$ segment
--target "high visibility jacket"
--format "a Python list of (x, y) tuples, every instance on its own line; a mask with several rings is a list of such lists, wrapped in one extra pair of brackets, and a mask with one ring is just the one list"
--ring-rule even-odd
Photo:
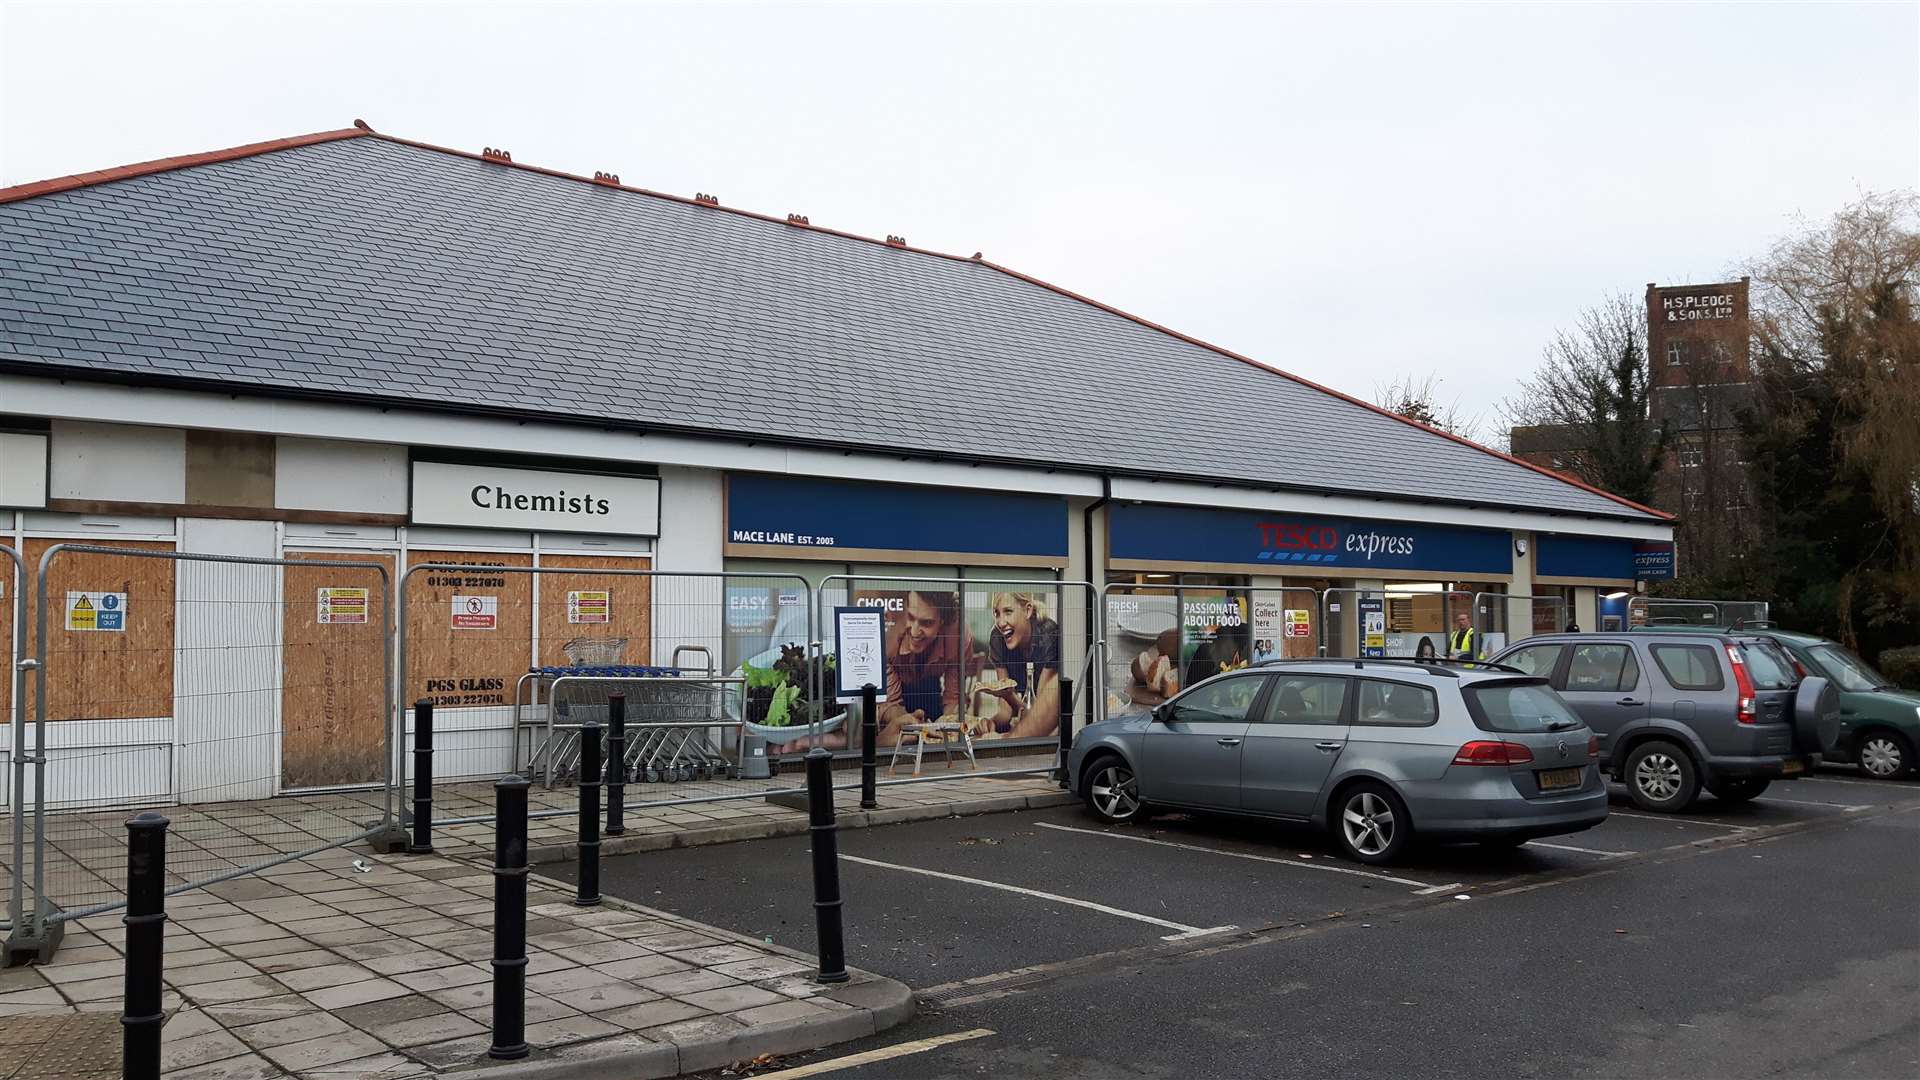
[(1451, 632), (1449, 637), (1448, 656), (1454, 658), (1459, 658), (1463, 653), (1468, 658), (1476, 658), (1477, 636), (1476, 631), (1470, 628), (1465, 630), (1456, 630)]

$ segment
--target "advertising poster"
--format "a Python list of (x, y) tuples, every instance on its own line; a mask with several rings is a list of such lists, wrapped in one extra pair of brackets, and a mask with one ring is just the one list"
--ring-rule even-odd
[(1247, 667), (1252, 653), (1251, 628), (1248, 617), (1248, 597), (1243, 593), (1190, 589), (1185, 591), (1180, 609), (1182, 622), (1182, 685), (1191, 685), (1214, 675)]
[(1377, 597), (1360, 597), (1356, 603), (1362, 647), (1360, 655), (1364, 657), (1383, 657), (1387, 655), (1386, 612), (1384, 599)]
[(605, 624), (611, 621), (610, 590), (571, 590), (567, 593), (566, 616), (568, 624)]
[(1286, 617), (1294, 613), (1284, 609), (1284, 601), (1276, 596), (1264, 596), (1256, 592), (1252, 602), (1252, 658), (1255, 662), (1281, 658), (1285, 651), (1286, 638), (1293, 636)]
[(316, 622), (325, 625), (351, 625), (366, 624), (369, 620), (369, 589), (362, 587), (321, 587), (317, 589)]
[(968, 664), (963, 713), (974, 740), (1013, 740), (1057, 737), (1061, 702), (1060, 685), (1065, 645), (1059, 619), (1060, 599), (1058, 590), (998, 591), (985, 587), (965, 591), (965, 640), (976, 644), (976, 652)]
[(1105, 615), (1109, 645), (1105, 683), (1108, 691), (1107, 713), (1110, 717), (1147, 712), (1179, 691), (1181, 683), (1180, 660), (1181, 638), (1174, 594), (1168, 593), (1130, 593), (1114, 590), (1108, 592)]
[[(1058, 591), (1002, 592), (987, 586), (959, 591), (940, 589), (915, 590), (865, 587), (856, 582), (846, 606), (880, 612), (884, 629), (882, 645), (887, 687), (879, 718), (876, 744), (886, 748), (898, 744), (906, 724), (925, 722), (960, 722), (974, 743), (1058, 739), (1064, 642), (1058, 616)], [(819, 744), (835, 750), (850, 749), (852, 733), (837, 727), (821, 735)], [(811, 743), (794, 739), (781, 748), (789, 753), (804, 748)]]

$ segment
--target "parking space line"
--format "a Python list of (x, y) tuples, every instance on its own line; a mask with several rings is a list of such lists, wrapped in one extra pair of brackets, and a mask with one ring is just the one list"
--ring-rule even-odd
[(1793, 779), (1794, 783), (1810, 782), (1819, 783), (1829, 783), (1858, 786), (1890, 787), (1895, 785), (1888, 782), (1861, 778), (1804, 775)]
[(1663, 815), (1643, 814), (1614, 810), (1609, 810), (1609, 816), (1661, 822), (1672, 824), (1695, 824), (1721, 828), (1741, 832), (1752, 831), (1756, 826), (1738, 825), (1692, 817), (1684, 817), (1673, 815)]
[(1174, 941), (1234, 930), (1237, 926), (1196, 927), (1089, 901), (1014, 885), (849, 855), (842, 854), (838, 857), (843, 861), (869, 866), (888, 869), (1018, 894), (1095, 911), (1172, 930), (1177, 933), (1163, 936), (1163, 940)]
[(1857, 812), (1873, 808), (1868, 804), (1843, 804), (1823, 801), (1795, 799), (1776, 796), (1768, 796), (1755, 801), (1774, 803), (1772, 802), (1839, 808), (1847, 812)]
[(794, 1080), (907, 1056), (932, 1050), (943, 1046), (996, 1034), (991, 1029), (977, 1028), (969, 1030), (905, 1042), (886, 1047), (767, 1073), (758, 1074), (761, 1080)]
[(1620, 857), (1638, 854), (1634, 851), (1608, 851), (1561, 844), (1552, 843), (1536, 840), (1529, 840), (1526, 846), (1536, 847), (1608, 857)]
[(1395, 883), (1425, 890), (1441, 890), (1457, 887), (1458, 883), (1436, 886), (1426, 882), (1314, 861), (1306, 861), (1224, 850), (1197, 845), (1099, 830), (1073, 827), (1047, 822), (1034, 822), (1037, 826), (1053, 830), (1123, 840), (1279, 865), (1300, 869), (1338, 873)]

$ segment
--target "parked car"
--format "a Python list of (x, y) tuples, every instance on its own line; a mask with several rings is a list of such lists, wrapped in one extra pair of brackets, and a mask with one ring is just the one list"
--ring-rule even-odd
[(1545, 679), (1487, 665), (1380, 660), (1315, 659), (1269, 662), (1202, 681), (1157, 707), (1150, 716), (1132, 715), (1090, 724), (1075, 739), (1069, 759), (1070, 782), (1094, 814), (1108, 822), (1128, 822), (1160, 808), (1216, 811), (1301, 822), (1329, 829), (1339, 849), (1360, 863), (1381, 864), (1399, 859), (1416, 837), (1515, 846), (1531, 838), (1577, 832), (1601, 823), (1608, 811), (1593, 733), (1553, 692)]
[(1703, 788), (1726, 802), (1749, 801), (1764, 792), (1773, 780), (1805, 775), (1821, 748), (1822, 726), (1837, 727), (1838, 696), (1824, 677), (1801, 677), (1776, 643), (1744, 634), (1707, 634), (1662, 628), (1619, 633), (1576, 633), (1530, 637), (1502, 651), (1494, 660), (1548, 679), (1568, 705), (1597, 733), (1603, 769), (1626, 786), (1635, 805), (1653, 812), (1682, 812), (1692, 805)]
[[(1895, 779), (1920, 774), (1920, 693), (1901, 689), (1853, 652), (1837, 642), (1814, 635), (1785, 630), (1766, 624), (1744, 624), (1730, 631), (1772, 641), (1782, 648), (1803, 674), (1823, 677), (1831, 682), (1838, 693), (1838, 725), (1820, 748), (1827, 760), (1857, 763), (1866, 774), (1882, 779)], [(1725, 633), (1730, 630), (1723, 628), (1706, 632)]]

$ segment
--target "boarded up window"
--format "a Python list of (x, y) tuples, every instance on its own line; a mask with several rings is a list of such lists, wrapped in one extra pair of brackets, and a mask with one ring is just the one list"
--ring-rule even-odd
[[(541, 665), (569, 665), (566, 644), (577, 641), (576, 655), (599, 654), (593, 662), (644, 665), (651, 664), (652, 578), (591, 572), (597, 570), (647, 570), (651, 561), (632, 557), (593, 555), (541, 555), (539, 617)], [(718, 585), (710, 584), (713, 612), (719, 609)]]
[(330, 562), (383, 563), (393, 575), (394, 555), (376, 552), (289, 552), (287, 560), (316, 563), (313, 567), (288, 565), (284, 570), (282, 726), (282, 782), (288, 788), (376, 783), (384, 778), (387, 721), (385, 632), (388, 580), (371, 568), (328, 566)]
[[(173, 714), (175, 651), (175, 560), (67, 550), (57, 555), (48, 569), (46, 592), (48, 599), (46, 677), (49, 720), (163, 718)], [(88, 545), (140, 550), (173, 551), (171, 542), (87, 541)], [(28, 567), (36, 567), (47, 549), (69, 540), (29, 539), (23, 551)], [(33, 651), (37, 596), (28, 592), (27, 651)]]
[(407, 587), (407, 655), (403, 686), (404, 700), (410, 704), (424, 697), (443, 707), (510, 707), (517, 680), (526, 672), (533, 657), (532, 583), (530, 574), (489, 572), (490, 568), (532, 566), (530, 553), (415, 551), (408, 554), (409, 567), (425, 564), (462, 564), (458, 570), (423, 570), (410, 576)]

